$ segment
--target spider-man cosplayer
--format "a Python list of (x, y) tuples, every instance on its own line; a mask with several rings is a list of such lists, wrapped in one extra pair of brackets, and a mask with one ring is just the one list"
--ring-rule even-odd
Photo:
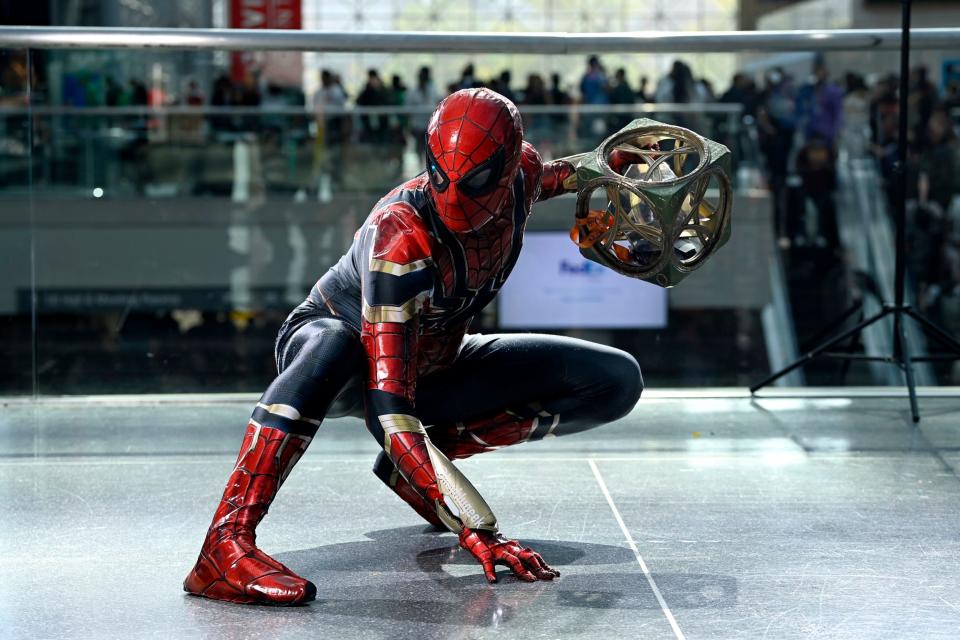
[(290, 605), (314, 600), (317, 587), (255, 547), (255, 531), (280, 486), (307, 448), (325, 416), (364, 415), (368, 429), (382, 447), (373, 472), (430, 524), (457, 532), (461, 546), (478, 559), (489, 582), (495, 582), (494, 564), (506, 564), (521, 581), (549, 580), (559, 575), (534, 551), (502, 535), (490, 507), (451, 461), (513, 444), (581, 431), (624, 417), (639, 399), (643, 382), (635, 358), (619, 350), (569, 338), (528, 334), (498, 335), (466, 334), (471, 320), (495, 297), (517, 260), (532, 204), (576, 188), (573, 166), (562, 160), (544, 164), (535, 149), (523, 140), (521, 117), (512, 102), (487, 89), (468, 89), (450, 95), (435, 110), (427, 130), (426, 171), (394, 189), (376, 204), (345, 256), (320, 279), (282, 326), (275, 349), (279, 374), (255, 407), (235, 466), (195, 564), (183, 587), (189, 593), (232, 602)]

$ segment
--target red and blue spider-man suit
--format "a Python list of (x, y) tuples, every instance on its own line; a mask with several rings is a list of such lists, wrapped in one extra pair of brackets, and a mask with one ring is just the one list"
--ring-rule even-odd
[(365, 415), (367, 427), (383, 448), (373, 468), (376, 474), (427, 521), (458, 533), (460, 544), (480, 562), (488, 580), (495, 581), (494, 564), (506, 564), (522, 581), (549, 580), (559, 575), (536, 552), (501, 535), (491, 509), (450, 461), (509, 445), (582, 430), (617, 419), (633, 409), (643, 385), (637, 361), (622, 351), (569, 338), (523, 334), (482, 336), (466, 334), (472, 318), (494, 298), (518, 258), (531, 205), (576, 187), (573, 167), (563, 160), (544, 164), (534, 148), (522, 140), (521, 117), (512, 102), (489, 90), (476, 89), (457, 92), (444, 100), (433, 115), (427, 130), (426, 172), (397, 187), (377, 203), (346, 254), (317, 283), (280, 329), (276, 351), (279, 374), (254, 410), (236, 464), (194, 567), (183, 585), (188, 593), (242, 603), (295, 604), (314, 599), (316, 587), (255, 547), (255, 530), (281, 485), (326, 416)]

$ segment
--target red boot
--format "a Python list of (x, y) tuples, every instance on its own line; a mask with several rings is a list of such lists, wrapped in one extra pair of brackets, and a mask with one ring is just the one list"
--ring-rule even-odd
[(316, 586), (298, 575), (257, 548), (255, 528), (265, 515), (280, 486), (308, 446), (311, 438), (287, 433), (250, 421), (238, 459), (206, 537), (196, 564), (184, 582), (183, 589), (191, 594), (229, 602), (277, 605), (293, 605), (315, 600)]

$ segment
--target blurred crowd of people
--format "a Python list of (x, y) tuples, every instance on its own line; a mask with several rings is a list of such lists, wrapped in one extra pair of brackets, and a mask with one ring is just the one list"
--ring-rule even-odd
[[(178, 88), (151, 86), (136, 77), (121, 82), (109, 74), (68, 74), (64, 78), (60, 99), (68, 106), (167, 106), (215, 107), (206, 118), (178, 121), (195, 132), (193, 139), (201, 143), (207, 134), (278, 131), (296, 140), (327, 148), (353, 143), (381, 145), (392, 158), (411, 142), (420, 152), (429, 113), (445, 95), (462, 88), (489, 87), (517, 103), (525, 113), (527, 135), (533, 142), (547, 144), (578, 138), (577, 144), (595, 142), (629, 122), (636, 115), (628, 107), (639, 103), (663, 105), (655, 117), (696, 130), (730, 145), (736, 160), (745, 159), (744, 147), (756, 146), (749, 162), (760, 165), (774, 198), (775, 224), (783, 244), (807, 241), (836, 246), (836, 162), (840, 152), (854, 158), (873, 157), (887, 185), (893, 184), (897, 146), (898, 79), (893, 75), (868, 80), (854, 71), (833, 78), (821, 58), (816, 61), (810, 78), (798, 78), (780, 67), (761, 74), (736, 73), (723, 93), (716, 92), (708, 79), (696, 76), (688, 62), (675, 60), (666, 74), (655, 80), (620, 67), (610, 74), (598, 56), (590, 56), (574, 88), (558, 74), (529, 73), (524, 83), (516, 83), (508, 69), (482, 78), (470, 62), (453, 82), (437, 83), (429, 66), (420, 67), (409, 80), (396, 73), (386, 79), (378, 69), (369, 69), (363, 82), (345, 81), (331, 69), (320, 70), (317, 89), (308, 97), (301, 87), (278, 87), (248, 69), (239, 80), (223, 72), (205, 92), (196, 79), (184, 79)], [(936, 220), (949, 218), (957, 192), (956, 127), (960, 102), (960, 82), (953, 80), (942, 93), (930, 80), (925, 67), (917, 67), (910, 76), (910, 145), (915, 172), (910, 178), (911, 196)], [(3, 86), (0, 96), (10, 105), (26, 87), (26, 67), (22, 59), (8, 55), (2, 68)], [(742, 118), (731, 132), (729, 120), (703, 113), (699, 106), (714, 103), (740, 106)], [(32, 100), (44, 100), (43, 86), (32, 89)], [(802, 212), (812, 207), (817, 216), (814, 223)], [(43, 84), (45, 74), (35, 75), (35, 84)], [(556, 111), (524, 107), (560, 107)], [(329, 159), (338, 154), (314, 154)], [(274, 116), (286, 107), (291, 113)]]
[[(743, 104), (745, 118), (754, 117), (766, 176), (773, 198), (777, 230), (782, 248), (806, 244), (839, 250), (837, 212), (838, 160), (847, 159), (874, 164), (883, 184), (889, 212), (893, 213), (899, 198), (897, 164), (899, 141), (899, 78), (892, 74), (869, 81), (854, 71), (834, 80), (822, 60), (815, 63), (813, 76), (801, 84), (780, 68), (767, 73), (761, 88), (748, 76), (738, 73), (721, 100)], [(909, 263), (921, 306), (957, 331), (960, 327), (960, 147), (957, 133), (960, 120), (960, 82), (954, 81), (940, 91), (930, 80), (926, 67), (914, 67), (908, 79), (908, 158), (907, 181)]]
[[(781, 248), (833, 253), (835, 269), (848, 269), (837, 222), (838, 163), (847, 161), (852, 174), (872, 166), (879, 178), (888, 214), (893, 214), (899, 201), (899, 77), (891, 74), (869, 80), (855, 71), (832, 77), (823, 60), (816, 60), (812, 76), (801, 82), (780, 68), (767, 71), (760, 86), (748, 74), (738, 73), (720, 100), (742, 104), (744, 118), (754, 120), (766, 181), (773, 199), (776, 231)], [(960, 117), (960, 80), (948, 81), (941, 91), (930, 79), (926, 67), (913, 68), (908, 79), (907, 202), (907, 265), (920, 309), (953, 333), (960, 333)], [(866, 211), (865, 220), (873, 220), (880, 213), (872, 208)], [(824, 290), (836, 285), (825, 281), (819, 286)]]
[[(878, 78), (870, 86), (861, 74), (847, 72), (839, 82), (831, 78), (826, 65), (818, 60), (811, 78), (806, 83), (798, 83), (781, 69), (775, 69), (765, 74), (764, 85), (761, 89), (745, 74), (736, 74), (730, 90), (720, 99), (742, 103), (745, 116), (756, 118), (759, 141), (772, 191), (777, 195), (778, 223), (783, 223), (786, 206), (783, 190), (790, 175), (798, 176), (804, 191), (816, 201), (824, 239), (835, 241), (834, 217), (830, 195), (836, 187), (836, 162), (840, 152), (851, 158), (871, 158), (876, 162), (892, 202), (898, 145), (899, 79), (893, 75)], [(955, 82), (941, 95), (929, 80), (926, 68), (918, 67), (911, 72), (909, 102), (909, 144), (912, 172), (908, 197), (918, 198), (922, 204), (934, 199), (945, 212), (960, 186), (956, 179), (956, 121), (960, 107), (960, 87)]]
[[(610, 73), (599, 56), (589, 56), (574, 88), (559, 74), (530, 73), (522, 84), (515, 82), (509, 69), (482, 77), (471, 62), (451, 82), (437, 82), (430, 67), (421, 66), (409, 80), (397, 73), (385, 78), (378, 69), (369, 69), (362, 82), (346, 81), (332, 69), (319, 70), (317, 89), (309, 96), (299, 87), (277, 87), (248, 70), (238, 82), (226, 73), (217, 76), (207, 92), (194, 79), (185, 79), (179, 90), (161, 90), (133, 77), (123, 84), (108, 74), (94, 84), (70, 75), (61, 95), (66, 105), (143, 106), (177, 105), (218, 108), (203, 118), (179, 120), (197, 132), (193, 140), (202, 142), (208, 134), (254, 132), (260, 136), (275, 131), (300, 143), (314, 142), (314, 167), (344, 167), (351, 158), (346, 146), (376, 144), (400, 176), (402, 151), (412, 145), (420, 154), (429, 114), (444, 96), (461, 88), (489, 87), (517, 103), (524, 113), (528, 139), (547, 148), (566, 140), (573, 146), (594, 143), (625, 125), (635, 116), (629, 105), (659, 104), (654, 117), (694, 129), (729, 145), (737, 162), (745, 160), (759, 168), (772, 195), (776, 233), (783, 247), (806, 243), (834, 248), (839, 244), (836, 216), (837, 163), (839, 156), (873, 159), (892, 199), (898, 140), (898, 78), (892, 75), (868, 79), (854, 71), (832, 76), (823, 59), (816, 59), (810, 76), (778, 67), (759, 74), (735, 73), (726, 89), (718, 93), (708, 79), (696, 76), (690, 64), (676, 59), (666, 74), (654, 80), (621, 67)], [(918, 219), (940, 237), (951, 238), (960, 187), (956, 129), (960, 111), (960, 82), (953, 80), (942, 92), (931, 82), (926, 67), (916, 67), (910, 76), (910, 196), (918, 205)], [(4, 96), (9, 103), (16, 86), (25, 85), (25, 67), (12, 57), (4, 68)], [(712, 103), (739, 106), (741, 118), (711, 115), (699, 107)], [(604, 113), (603, 107), (624, 106)], [(287, 107), (291, 113), (272, 116)], [(202, 121), (207, 123), (207, 133), (200, 131)], [(938, 249), (937, 257), (952, 253)], [(361, 148), (352, 158), (363, 157)]]
[[(689, 65), (677, 60), (669, 73), (654, 84), (643, 74), (632, 80), (623, 66), (610, 75), (598, 56), (590, 56), (577, 85), (573, 86), (558, 73), (549, 74), (530, 73), (523, 84), (515, 83), (510, 70), (504, 70), (489, 77), (481, 77), (472, 63), (466, 65), (457, 79), (444, 84), (435, 81), (430, 67), (420, 67), (413, 78), (406, 79), (397, 73), (385, 78), (378, 69), (369, 69), (364, 80), (349, 87), (339, 74), (329, 69), (320, 70), (318, 87), (311, 97), (300, 87), (279, 86), (248, 70), (238, 79), (225, 72), (217, 75), (208, 89), (202, 89), (197, 79), (186, 78), (178, 82), (166, 78), (158, 84), (149, 84), (139, 77), (121, 81), (112, 75), (85, 72), (66, 74), (63, 79), (60, 100), (64, 106), (149, 107), (173, 106), (259, 108), (266, 112), (282, 107), (301, 108), (329, 114), (324, 131), (328, 141), (334, 143), (352, 139), (362, 142), (390, 142), (407, 133), (416, 134), (424, 129), (429, 112), (446, 95), (462, 88), (489, 87), (522, 106), (627, 105), (643, 103), (697, 104), (717, 101), (710, 83), (706, 78), (695, 78)], [(221, 115), (210, 120), (214, 131), (242, 130), (255, 127), (260, 121)], [(402, 118), (390, 114), (368, 115), (361, 113), (355, 120), (339, 113), (355, 107), (396, 107), (405, 112)], [(570, 122), (569, 113), (559, 113), (546, 117), (531, 118), (531, 126), (536, 129)], [(50, 93), (45, 86), (33, 86), (31, 101), (42, 104)], [(604, 134), (608, 120), (613, 127), (626, 120), (622, 115), (611, 120), (602, 118), (604, 131), (589, 129), (590, 134)], [(14, 92), (18, 83), (11, 81), (6, 88)], [(26, 95), (26, 83), (20, 83), (21, 94)]]

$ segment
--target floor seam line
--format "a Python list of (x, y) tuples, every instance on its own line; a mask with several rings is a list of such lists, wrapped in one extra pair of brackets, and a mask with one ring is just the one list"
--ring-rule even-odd
[(598, 467), (593, 459), (587, 459), (595, 478), (620, 528), (655, 596), (677, 639), (678, 640), (685, 640), (685, 636), (681, 630), (645, 562), (614, 501), (600, 472)]

